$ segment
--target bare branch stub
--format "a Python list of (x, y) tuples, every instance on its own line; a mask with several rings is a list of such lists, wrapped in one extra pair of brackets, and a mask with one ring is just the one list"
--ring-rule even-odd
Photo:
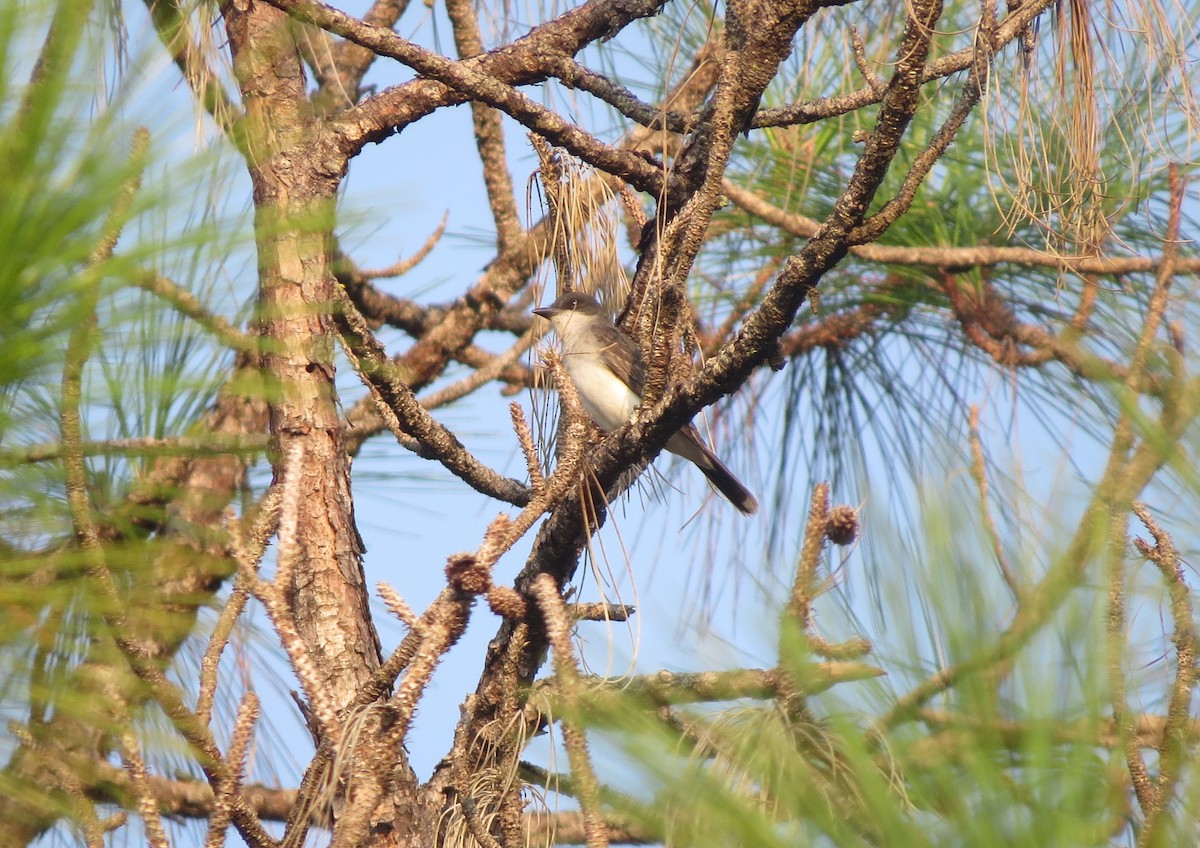
[(432, 251), (439, 242), (444, 234), (449, 220), (449, 211), (447, 211), (438, 226), (430, 235), (425, 242), (412, 256), (400, 259), (392, 265), (385, 268), (370, 270), (364, 270), (360, 272), (366, 280), (375, 280), (403, 276), (423, 261)]

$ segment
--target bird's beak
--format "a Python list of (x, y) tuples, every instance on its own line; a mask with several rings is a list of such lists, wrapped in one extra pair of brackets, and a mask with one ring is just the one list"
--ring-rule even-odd
[(532, 314), (536, 315), (549, 321), (559, 311), (551, 307), (544, 307), (532, 310)]

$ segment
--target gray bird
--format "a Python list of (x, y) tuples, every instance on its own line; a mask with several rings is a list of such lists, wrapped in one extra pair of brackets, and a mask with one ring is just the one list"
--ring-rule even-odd
[[(587, 294), (572, 292), (564, 294), (548, 307), (536, 309), (532, 312), (548, 320), (560, 340), (564, 363), (584, 407), (593, 420), (606, 432), (612, 432), (631, 419), (641, 403), (645, 374), (639, 350), (635, 342), (609, 319), (595, 299)], [(757, 500), (704, 443), (693, 425), (687, 424), (669, 439), (665, 448), (695, 464), (723, 496), (744, 514), (753, 514), (758, 506)]]

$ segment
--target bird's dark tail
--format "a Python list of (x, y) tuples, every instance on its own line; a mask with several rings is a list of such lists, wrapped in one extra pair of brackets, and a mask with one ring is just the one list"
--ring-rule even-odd
[(758, 507), (758, 502), (754, 496), (716, 457), (712, 455), (713, 468), (707, 468), (701, 467), (701, 470), (718, 491), (738, 509), (746, 515), (754, 514)]
[(731, 503), (744, 514), (750, 515), (756, 512), (759, 504), (754, 496), (703, 442), (694, 428), (690, 425), (674, 435), (667, 445), (667, 449), (693, 462), (705, 475), (717, 490)]

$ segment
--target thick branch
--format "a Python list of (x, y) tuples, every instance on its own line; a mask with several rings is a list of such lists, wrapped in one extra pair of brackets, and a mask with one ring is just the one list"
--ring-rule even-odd
[(546, 55), (572, 56), (592, 41), (613, 35), (629, 22), (658, 12), (665, 0), (627, 0), (619, 5), (611, 0), (594, 0), (538, 27), (506, 48), (457, 62), (422, 48), (381, 27), (372, 26), (313, 0), (271, 0), (272, 4), (300, 19), (402, 62), (427, 78), (397, 86), (359, 105), (331, 125), (347, 155), (354, 155), (368, 142), (377, 141), (439, 107), (474, 100), (501, 110), (532, 130), (588, 162), (649, 192), (662, 186), (663, 171), (642, 158), (603, 143), (554, 112), (534, 102), (511, 86), (537, 82), (546, 77), (540, 63)]

